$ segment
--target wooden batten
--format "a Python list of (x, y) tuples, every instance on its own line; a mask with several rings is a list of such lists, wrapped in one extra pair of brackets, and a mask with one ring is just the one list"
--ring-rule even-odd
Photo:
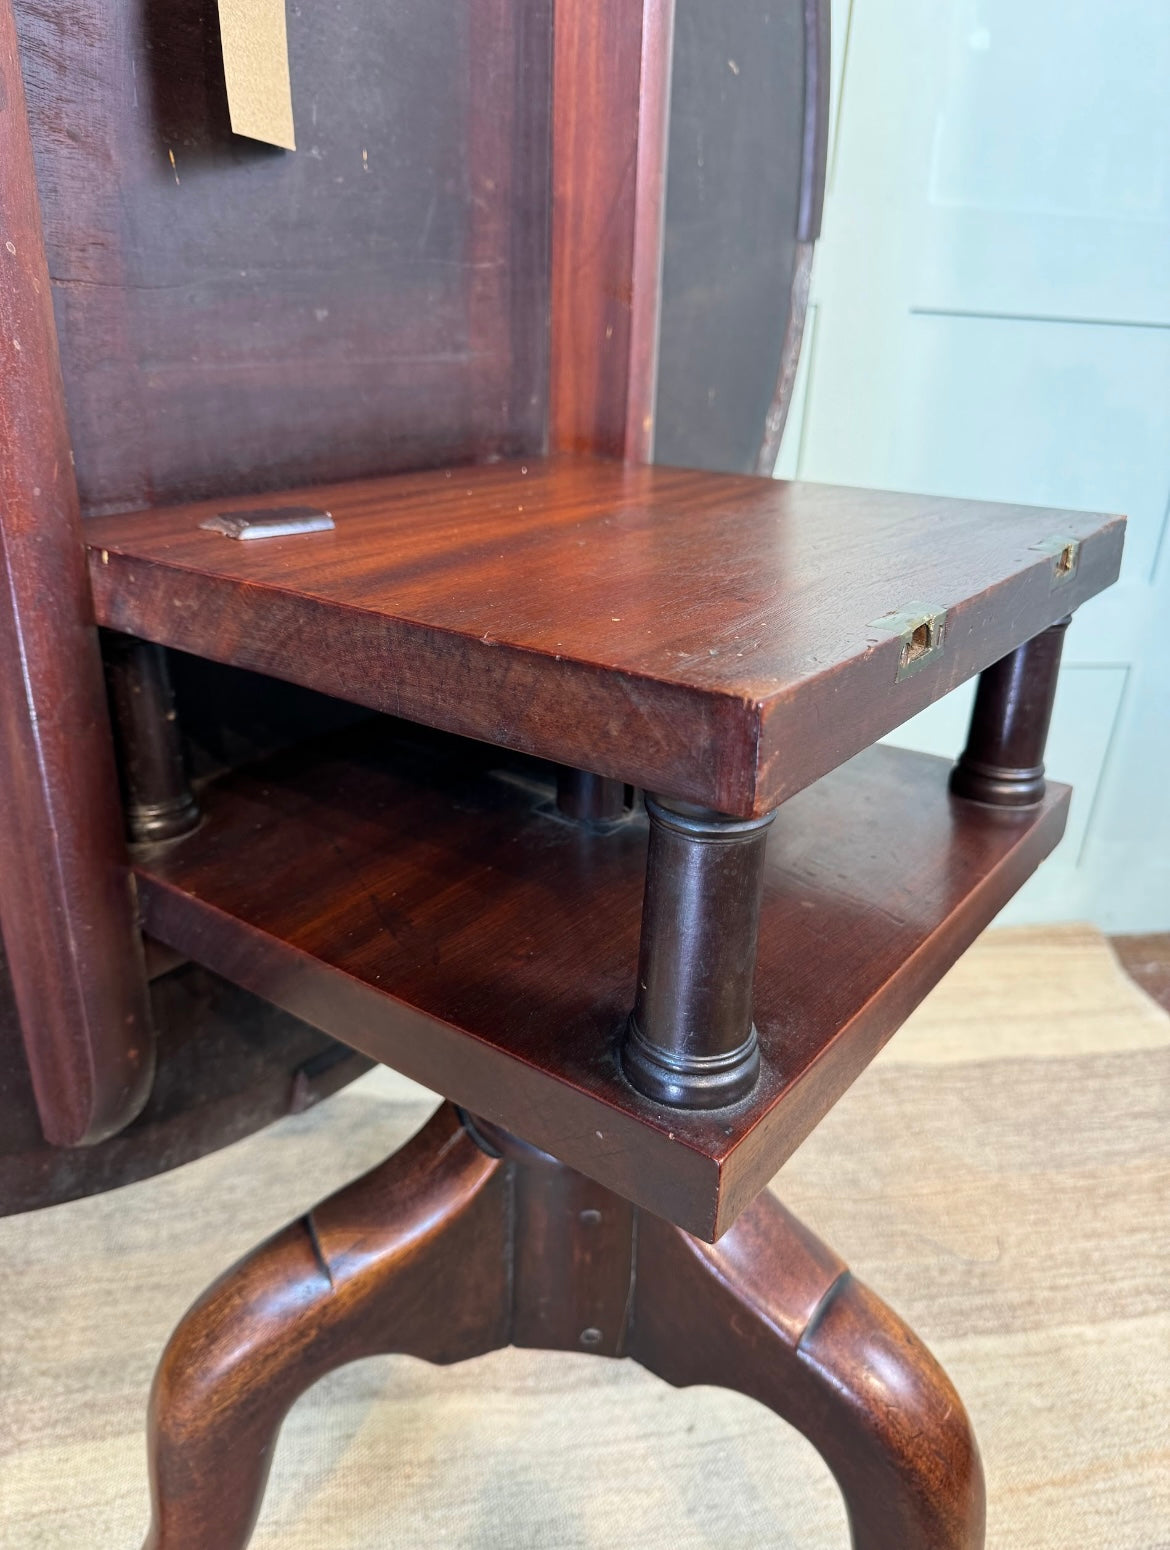
[(79, 512), (14, 19), (9, 0), (0, 0), (0, 354), (0, 783), (0, 919), (40, 1117), (47, 1140), (64, 1146), (93, 1142), (120, 1129), (139, 1111), (151, 1086), (153, 1053), (143, 961), (125, 845), (98, 644), (86, 578)]
[(674, 0), (624, 0), (600, 8), (583, 0), (558, 0), (554, 21), (551, 297), (550, 448), (649, 461), (653, 450)]

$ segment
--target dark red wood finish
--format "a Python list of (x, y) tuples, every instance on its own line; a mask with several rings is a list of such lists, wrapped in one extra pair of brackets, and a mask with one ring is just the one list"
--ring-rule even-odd
[(752, 1012), (761, 903), (766, 872), (768, 828), (774, 817), (736, 821), (687, 804), (671, 804), (646, 794), (649, 837), (635, 994), (620, 1057), (624, 1076), (640, 1093), (674, 1107), (719, 1109), (748, 1096), (759, 1078), (760, 1058)]
[[(584, 425), (630, 424), (645, 454), (645, 403), (652, 402), (671, 8), (661, 3), (607, 9), (608, 41), (593, 36), (593, 18), (561, 14), (558, 58), (567, 95), (581, 90), (594, 103), (609, 139), (604, 170), (589, 128), (563, 97), (559, 136), (551, 136), (552, 4), (496, 0), (399, 29), (392, 7), (352, 13), (344, 30), (326, 12), (294, 18), (289, 37), (302, 148), (292, 157), (229, 135), (213, 0), (181, 0), (167, 8), (14, 0), (82, 508), (86, 512), (275, 484), (537, 447), (547, 410), (550, 166), (555, 146), (562, 192), (576, 209), (558, 253), (563, 323), (587, 304), (596, 324), (560, 383), (595, 381)], [(71, 820), (97, 855), (104, 841), (87, 826), (111, 760), (72, 713), (88, 692), (75, 683), (54, 698), (60, 744), (70, 740), (92, 790), (34, 799), (79, 804)], [(72, 676), (67, 617), (77, 593), (58, 598), (43, 567), (29, 588)], [(56, 923), (31, 909), (16, 931), (43, 944), (60, 986), (72, 980), (72, 966), (57, 972)], [(626, 285), (592, 238), (604, 224), (633, 232), (618, 256), (633, 276)], [(599, 358), (615, 359), (608, 329), (615, 295), (633, 387)], [(713, 96), (701, 70), (684, 91), (687, 121), (701, 122)], [(122, 950), (110, 951), (111, 915), (76, 936), (100, 944), (103, 970), (115, 972)], [(218, 681), (199, 679), (188, 661), (188, 711), (218, 702)], [(768, 200), (794, 221), (798, 180), (782, 178)], [(13, 371), (14, 416), (28, 415), (27, 382)], [(604, 815), (618, 810), (620, 783), (597, 789)], [(637, 138), (635, 178), (620, 143), (622, 132)], [(723, 249), (709, 253), (708, 276), (729, 272)], [(69, 913), (81, 919), (83, 890), (71, 890)], [(19, 800), (11, 810), (24, 833), (31, 832)], [(738, 221), (745, 249), (761, 246)], [(696, 450), (710, 438), (693, 422)], [(772, 322), (752, 314), (756, 336)], [(77, 588), (68, 566), (57, 579)]]
[[(589, 458), (566, 457), (291, 492), (286, 501), (326, 504), (338, 522), (335, 532), (241, 544), (198, 527), (220, 502), (105, 519), (88, 524), (92, 581), (99, 621), (124, 632), (286, 678), (380, 710), (553, 759), (740, 816), (761, 815), (1112, 582), (1118, 572), (1124, 527), (1119, 518), (618, 464)], [(947, 611), (944, 648), (921, 672), (899, 678), (902, 642), (884, 617), (915, 603)], [(1081, 538), (1081, 563), (1068, 585), (1050, 589), (1056, 557), (1040, 548), (1057, 528)]]
[[(44, 264), (9, 0), (0, 0), (0, 123), (15, 154), (0, 164), (0, 397), (2, 537), (9, 612), (0, 611), (1, 721), (13, 797), (0, 823), (0, 907), (47, 1132), (56, 1140), (92, 1140), (126, 1122), (150, 1083), (146, 1002), (78, 538), (79, 508), (94, 516), (91, 576), (100, 620), (130, 634), (747, 818), (801, 791), (777, 818), (765, 882), (756, 1002), (762, 1078), (737, 1108), (688, 1115), (649, 1102), (623, 1082), (615, 1052), (634, 994), (646, 838), (644, 817), (618, 815), (617, 788), (566, 779), (560, 812), (546, 772), (473, 749), (386, 751), (381, 727), (226, 776), (209, 788), (204, 828), (139, 860), (147, 923), (167, 945), (476, 1107), (484, 1122), (443, 1111), (409, 1151), (253, 1256), (184, 1323), (155, 1387), (156, 1550), (229, 1550), (247, 1540), (279, 1420), (295, 1394), (337, 1362), (385, 1348), (451, 1361), (510, 1341), (632, 1355), (673, 1382), (731, 1382), (788, 1416), (821, 1448), (846, 1492), (856, 1544), (870, 1550), (975, 1550), (983, 1531), (979, 1464), (958, 1399), (910, 1334), (760, 1191), (773, 1171), (1060, 836), (1068, 792), (1056, 787), (1028, 812), (991, 812), (948, 796), (941, 763), (883, 750), (848, 756), (1109, 583), (1117, 572), (1122, 524), (1094, 518), (625, 468), (579, 458), (536, 463), (538, 447), (647, 459), (654, 445), (673, 0), (623, 0), (603, 7), (508, 0), (408, 11), (357, 0), (341, 26), (328, 6), (289, 15), (301, 151), (292, 157), (229, 136), (212, 1), (15, 0), (50, 263)], [(188, 965), (154, 988), (182, 1042), (166, 1090), (87, 1175), (91, 1187), (166, 1165), (327, 1090), (346, 1059), (321, 1043), (271, 1106), (307, 1029), (257, 1017), (238, 988), (215, 1026), (181, 1008), (218, 984)], [(791, 311), (761, 458), (775, 445), (791, 389), (824, 167), (824, 3), (804, 0), (801, 192), (791, 253)], [(193, 531), (207, 510), (325, 478), (351, 482), (300, 493), (336, 508), (336, 534), (251, 547)], [(946, 651), (908, 678), (891, 613), (946, 609)], [(387, 483), (367, 475), (512, 453), (526, 463)], [(1052, 602), (1052, 531), (1081, 540), (1077, 574)], [(58, 314), (74, 452), (65, 433), (49, 291)], [(571, 1173), (499, 1131), (505, 1122), (581, 1167)], [(642, 1207), (713, 1238), (707, 1248)], [(206, 497), (211, 507), (124, 512)]]
[[(178, 1166), (231, 1143), (274, 1120), (309, 1107), (369, 1068), (370, 1061), (293, 1017), (194, 965), (160, 964), (160, 976), (151, 983), (151, 1003), (157, 1035), (155, 1080), (143, 1109), (120, 1133), (90, 1147), (49, 1146), (39, 1123), (4, 954), (0, 950), (0, 1216), (38, 1209), (131, 1183)], [(161, 960), (162, 949), (148, 953), (148, 962)]]
[(308, 5), (289, 20), (288, 37), (299, 150), (290, 154), (231, 135), (215, 0), (15, 0), (82, 506), (86, 513), (535, 450), (543, 445), (547, 396), (551, 0), (487, 0), (431, 7), (348, 0), (343, 8)]
[[(553, 36), (552, 192), (549, 288), (549, 444), (553, 450), (592, 453), (647, 463), (652, 457), (660, 327), (666, 155), (675, 0), (619, 0), (600, 8), (563, 1), (555, 9)], [(624, 783), (568, 764), (561, 778), (557, 801), (567, 816), (598, 823), (618, 817), (625, 803)]]
[(115, 723), (128, 838), (136, 842), (159, 842), (187, 833), (199, 823), (199, 810), (188, 780), (165, 648), (138, 639), (105, 631), (102, 647), (111, 708)]
[(534, 1142), (638, 1203), (709, 1239), (725, 1229), (1060, 838), (1068, 789), (1053, 788), (1039, 808), (1008, 816), (947, 796), (947, 762), (888, 748), (872, 749), (784, 805), (770, 830), (755, 993), (762, 1071), (751, 1097), (736, 1107), (707, 1113), (669, 1109), (637, 1095), (616, 1070), (616, 1045), (634, 1000), (646, 851), (644, 814), (606, 834), (567, 822), (554, 811), (553, 789), (522, 769), (492, 776), (493, 750), (459, 747), (451, 759), (425, 746), (403, 747), (378, 725), (231, 774), (201, 792), (206, 822), (195, 835), (140, 859), (138, 873), (145, 923), (151, 934), (228, 978)]
[(967, 742), (951, 774), (951, 790), (964, 798), (1000, 806), (1023, 806), (1036, 802), (1045, 790), (1044, 753), (1054, 705), (1064, 637), (1072, 616), (1066, 616), (984, 671), (979, 681)]
[(552, 211), (549, 424), (549, 444), (557, 451), (590, 452), (647, 462), (652, 454), (660, 304), (666, 150), (675, 0), (616, 0), (603, 6), (563, 0), (557, 5), (553, 38)]
[(124, 1126), (141, 1107), (149, 1090), (154, 1059), (144, 969), (125, 850), (97, 639), (86, 579), (76, 488), (66, 425), (48, 271), (46, 267), (14, 24), (8, 0), (0, 0), (0, 443), (0, 850), (0, 919), (41, 1123), (48, 1140), (63, 1146), (96, 1141)]
[(855, 1550), (978, 1550), (983, 1543), (984, 1487), (978, 1452), (959, 1396), (922, 1344), (832, 1253), (767, 1194), (758, 1199), (716, 1247), (706, 1246), (512, 1138), (489, 1131), (485, 1148), (453, 1107), (445, 1104), (406, 1148), (258, 1248), (214, 1284), (180, 1322), (158, 1369), (151, 1402), (150, 1441), (154, 1512), (146, 1550), (244, 1550), (256, 1520), (280, 1426), (295, 1399), (328, 1371), (369, 1355), (395, 1352), (446, 1365), (512, 1344), (630, 1358), (675, 1386), (711, 1384), (739, 1390), (770, 1408), (804, 1434), (825, 1459), (844, 1495)]

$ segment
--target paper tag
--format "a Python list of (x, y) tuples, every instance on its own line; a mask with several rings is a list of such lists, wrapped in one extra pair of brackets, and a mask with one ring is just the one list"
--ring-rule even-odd
[(295, 148), (285, 10), (285, 0), (218, 0), (221, 38), (232, 132), (291, 150)]

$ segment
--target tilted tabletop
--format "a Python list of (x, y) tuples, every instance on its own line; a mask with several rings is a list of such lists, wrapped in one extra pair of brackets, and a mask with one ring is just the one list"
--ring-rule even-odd
[[(1124, 520), (1074, 512), (797, 483), (564, 456), (437, 471), (115, 515), (86, 523), (97, 621), (125, 633), (286, 679), (408, 719), (559, 761), (742, 817), (764, 813), (1111, 584), (1119, 572)], [(332, 512), (335, 530), (241, 542), (199, 527), (215, 513), (296, 503)]]

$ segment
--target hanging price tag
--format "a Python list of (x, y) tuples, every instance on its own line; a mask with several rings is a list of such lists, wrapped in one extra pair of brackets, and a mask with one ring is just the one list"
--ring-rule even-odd
[(218, 0), (221, 37), (232, 132), (291, 150), (295, 148), (285, 10), (285, 0)]

